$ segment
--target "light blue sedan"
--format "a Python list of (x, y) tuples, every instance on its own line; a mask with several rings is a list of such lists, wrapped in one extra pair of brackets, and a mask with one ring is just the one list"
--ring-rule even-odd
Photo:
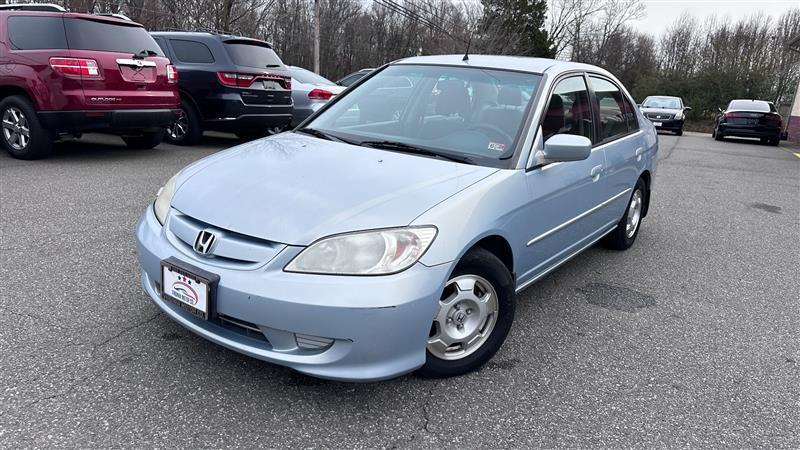
[(497, 352), (512, 327), (517, 293), (600, 240), (613, 249), (623, 250), (633, 245), (647, 212), (656, 166), (657, 136), (652, 124), (641, 115), (625, 88), (609, 72), (593, 66), (533, 58), (453, 55), (408, 58), (380, 68), (317, 112), (295, 130), (228, 149), (187, 166), (167, 182), (141, 218), (136, 231), (143, 289), (164, 313), (194, 333), (232, 350), (323, 378), (358, 381), (381, 380), (417, 370), (424, 377), (458, 376), (480, 367)]

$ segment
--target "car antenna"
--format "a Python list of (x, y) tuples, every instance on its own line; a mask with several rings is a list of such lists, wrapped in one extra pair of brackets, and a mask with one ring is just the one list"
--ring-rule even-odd
[(467, 43), (467, 47), (464, 55), (462, 59), (462, 61), (466, 62), (469, 61), (469, 52), (471, 44), (472, 38), (472, 34), (471, 32), (470, 37)]

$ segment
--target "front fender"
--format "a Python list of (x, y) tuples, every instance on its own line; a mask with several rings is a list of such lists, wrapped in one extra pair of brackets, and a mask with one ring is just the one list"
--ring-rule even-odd
[(420, 262), (428, 266), (433, 266), (459, 260), (474, 244), (486, 237), (496, 235), (505, 239), (511, 245), (515, 268), (517, 264), (517, 255), (514, 251), (514, 243), (524, 239), (524, 230), (514, 230), (511, 219), (514, 213), (523, 205), (526, 192), (524, 180), (524, 170), (501, 170), (456, 194), (422, 214), (413, 221), (411, 225), (435, 224), (439, 231), (437, 237)]

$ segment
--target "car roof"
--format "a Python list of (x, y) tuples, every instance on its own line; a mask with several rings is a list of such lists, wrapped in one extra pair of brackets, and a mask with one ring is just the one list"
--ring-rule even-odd
[(85, 19), (122, 25), (129, 26), (143, 27), (143, 25), (133, 21), (120, 18), (114, 16), (95, 14), (70, 12), (48, 11), (26, 10), (16, 10), (10, 9), (8, 10), (0, 10), (0, 14), (26, 16), (45, 16), (70, 18)]
[(655, 98), (672, 99), (676, 99), (680, 100), (682, 98), (680, 97), (675, 96), (657, 95), (650, 95), (646, 97), (649, 98)]
[(497, 69), (514, 70), (539, 74), (548, 73), (557, 73), (572, 70), (587, 70), (611, 76), (608, 72), (598, 67), (586, 64), (532, 57), (470, 54), (467, 61), (463, 61), (464, 55), (441, 55), (410, 57), (393, 62), (393, 64), (415, 64), (448, 65)]
[(262, 40), (242, 36), (206, 31), (153, 31), (149, 33), (154, 36), (165, 37), (176, 37), (202, 39), (211, 39), (224, 42), (229, 41), (251, 42), (258, 45), (265, 45), (272, 49), (272, 44)]

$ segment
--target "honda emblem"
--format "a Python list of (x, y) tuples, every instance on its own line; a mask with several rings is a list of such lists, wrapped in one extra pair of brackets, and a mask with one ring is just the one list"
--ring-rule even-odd
[(198, 234), (193, 247), (196, 252), (200, 254), (205, 255), (209, 254), (213, 246), (216, 241), (216, 235), (212, 232), (208, 230), (201, 230)]

